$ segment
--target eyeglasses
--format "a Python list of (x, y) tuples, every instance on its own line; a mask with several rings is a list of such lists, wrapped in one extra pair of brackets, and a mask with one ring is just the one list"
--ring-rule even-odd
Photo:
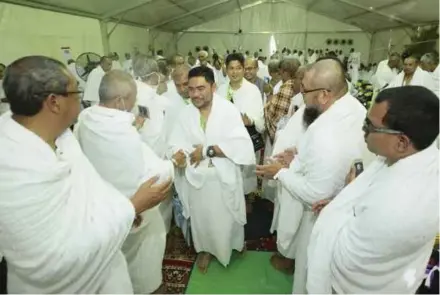
[(324, 91), (331, 92), (331, 90), (324, 88), (318, 88), (309, 90), (305, 90), (303, 87), (303, 90), (301, 92), (302, 95), (304, 95), (308, 93), (319, 91)]
[(382, 127), (378, 127), (374, 126), (372, 122), (367, 118), (366, 117), (363, 127), (363, 131), (368, 134), (371, 133), (378, 133), (396, 135), (400, 135), (404, 134), (403, 132), (387, 128)]
[(46, 94), (50, 94), (63, 96), (67, 96), (73, 94), (81, 94), (85, 91), (68, 91), (64, 92), (50, 91), (46, 91), (42, 92), (36, 93), (37, 95)]

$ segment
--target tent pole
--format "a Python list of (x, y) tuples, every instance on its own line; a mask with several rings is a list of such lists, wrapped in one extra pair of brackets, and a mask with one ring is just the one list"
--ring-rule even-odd
[[(305, 28), (304, 43), (303, 54), (305, 58), (308, 53), (307, 49), (308, 43), (308, 16), (309, 12), (310, 11), (306, 10), (305, 19), (306, 24)], [(307, 57), (308, 59), (308, 56)]]
[(100, 23), (101, 38), (103, 47), (104, 54), (107, 55), (110, 53), (110, 46), (108, 30), (107, 22), (103, 21), (98, 22)]
[(369, 55), (368, 62), (371, 63), (372, 63), (373, 59), (373, 52), (375, 45), (376, 37), (375, 39), (376, 32), (373, 32), (371, 35), (370, 44)]

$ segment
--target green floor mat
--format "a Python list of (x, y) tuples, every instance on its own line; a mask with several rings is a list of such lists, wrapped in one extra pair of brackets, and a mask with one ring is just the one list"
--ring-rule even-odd
[(195, 264), (187, 288), (186, 294), (259, 294), (291, 294), (292, 290), (293, 275), (285, 275), (272, 268), (270, 262), (271, 252), (262, 252), (248, 251), (243, 258), (234, 254), (229, 266), (225, 269), (216, 259), (212, 259), (207, 274), (200, 273)]

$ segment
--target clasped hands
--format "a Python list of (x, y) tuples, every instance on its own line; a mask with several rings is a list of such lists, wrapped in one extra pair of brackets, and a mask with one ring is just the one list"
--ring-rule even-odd
[[(190, 163), (191, 165), (195, 165), (195, 167), (198, 167), (200, 163), (203, 159), (203, 145), (198, 144), (200, 145), (193, 145), (194, 149), (194, 151), (190, 153), (189, 158), (190, 156)], [(186, 157), (185, 153), (181, 150), (179, 150), (173, 155), (172, 160), (174, 164), (177, 168), (185, 168), (186, 166)]]
[(273, 159), (268, 159), (268, 164), (262, 165), (256, 165), (256, 174), (260, 177), (269, 179), (273, 179), (276, 174), (283, 168), (288, 168), (290, 164), (293, 160), (297, 152), (296, 148), (289, 148), (280, 153), (273, 156)]
[[(313, 204), (312, 205), (312, 211), (317, 215), (321, 212), (324, 207), (329, 204), (334, 197), (330, 197), (332, 198), (329, 198), (318, 201)], [(345, 179), (345, 186), (346, 186), (352, 182), (356, 177), (356, 170), (354, 166), (352, 166), (352, 167), (347, 175)]]

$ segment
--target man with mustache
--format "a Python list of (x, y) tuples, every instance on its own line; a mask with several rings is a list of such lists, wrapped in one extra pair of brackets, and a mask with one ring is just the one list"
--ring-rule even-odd
[(291, 162), (273, 160), (269, 165), (257, 166), (257, 176), (278, 180), (279, 183), (273, 224), (277, 225), (277, 241), (278, 251), (285, 257), (295, 259), (295, 268), (293, 294), (306, 294), (305, 284), (307, 277), (307, 250), (309, 239), (316, 217), (312, 210), (312, 205), (316, 202), (336, 195), (344, 186), (346, 176), (355, 160), (361, 158), (366, 148), (363, 136), (362, 127), (366, 115), (366, 111), (359, 101), (349, 94), (343, 68), (336, 60), (320, 60), (306, 70), (301, 87), (306, 107), (304, 110), (303, 123), (307, 129), (296, 145), (296, 154)]

